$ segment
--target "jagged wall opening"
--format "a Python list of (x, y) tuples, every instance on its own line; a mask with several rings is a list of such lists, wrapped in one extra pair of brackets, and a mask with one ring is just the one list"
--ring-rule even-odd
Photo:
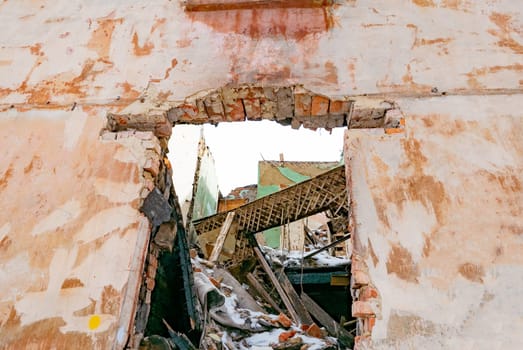
[[(201, 326), (198, 317), (197, 303), (190, 284), (191, 274), (185, 230), (171, 180), (167, 179), (172, 170), (166, 157), (168, 140), (172, 132), (172, 126), (179, 124), (216, 124), (222, 122), (239, 122), (247, 120), (269, 120), (298, 129), (302, 126), (311, 129), (344, 127), (348, 129), (361, 128), (382, 128), (386, 134), (403, 132), (404, 122), (401, 112), (393, 102), (378, 98), (364, 96), (354, 97), (329, 97), (312, 92), (299, 85), (285, 86), (266, 86), (244, 85), (200, 92), (174, 104), (166, 105), (159, 103), (146, 113), (108, 114), (107, 130), (114, 132), (133, 130), (152, 131), (160, 140), (163, 157), (155, 166), (159, 170), (152, 182), (155, 190), (157, 185), (165, 191), (163, 197), (169, 207), (169, 218), (155, 222), (154, 213), (148, 216), (153, 225), (151, 245), (144, 273), (144, 281), (138, 304), (135, 323), (135, 334), (129, 343), (129, 348), (137, 347), (144, 334), (167, 334), (163, 319), (177, 331), (192, 333), (196, 341)], [(358, 333), (362, 333), (370, 317), (354, 311), (354, 303), (352, 315), (358, 318)], [(361, 287), (366, 285), (351, 277), (351, 293), (354, 299)], [(354, 261), (351, 267), (352, 276), (355, 270)]]

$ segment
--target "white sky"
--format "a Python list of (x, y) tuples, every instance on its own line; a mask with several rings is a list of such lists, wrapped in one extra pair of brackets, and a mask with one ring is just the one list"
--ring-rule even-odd
[(217, 126), (204, 125), (204, 134), (206, 142), (214, 158), (220, 191), (225, 196), (233, 189), (237, 187), (257, 183), (258, 171), (258, 160), (279, 160), (279, 154), (283, 152), (285, 161), (340, 161), (343, 148), (343, 136), (344, 128), (335, 128), (331, 133), (323, 129), (315, 131), (302, 128), (295, 130), (288, 126), (283, 126), (275, 122), (267, 121), (253, 121), (237, 123), (221, 123)]

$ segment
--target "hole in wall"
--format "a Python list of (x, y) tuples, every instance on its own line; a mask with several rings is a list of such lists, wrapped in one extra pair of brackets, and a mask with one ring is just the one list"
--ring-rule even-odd
[[(167, 142), (174, 126), (174, 133), (186, 124), (195, 125), (210, 124), (214, 125), (234, 121), (254, 121), (269, 120), (293, 129), (307, 128), (315, 130), (319, 128), (333, 129), (340, 128), (384, 128), (387, 135), (402, 132), (404, 124), (400, 111), (396, 109), (393, 102), (368, 97), (353, 99), (345, 97), (334, 99), (313, 93), (299, 86), (267, 87), (246, 85), (237, 87), (226, 87), (196, 94), (170, 108), (154, 111), (150, 113), (108, 115), (108, 130), (115, 131), (134, 129), (154, 132), (162, 141), (162, 149), (167, 150)], [(187, 181), (187, 185), (175, 185), (177, 192), (190, 192), (189, 208), (183, 209), (185, 202), (180, 201), (182, 205), (176, 211), (177, 230), (183, 229), (183, 236), (191, 236), (195, 200), (202, 173), (201, 169), (196, 169), (194, 176)], [(278, 169), (288, 179), (300, 173), (294, 169), (285, 170), (286, 158), (284, 150), (282, 158), (271, 160), (270, 167)], [(280, 237), (284, 237), (289, 228), (291, 219), (282, 224)], [(349, 271), (345, 277), (335, 279), (348, 290)], [(192, 167), (189, 156), (188, 166), (177, 165), (170, 171), (175, 173), (179, 170)], [(219, 207), (213, 203), (209, 212), (201, 211), (199, 215), (206, 216)], [(197, 151), (196, 167), (201, 166), (202, 154)], [(185, 242), (186, 246), (177, 250), (187, 255), (189, 242)], [(189, 280), (186, 275), (193, 273), (187, 270), (179, 272), (185, 275), (185, 284)], [(184, 150), (183, 141), (181, 146), (170, 145), (171, 151), (177, 148)], [(191, 318), (184, 324), (190, 323), (190, 327), (194, 328), (195, 319)], [(199, 143), (197, 150), (208, 149), (207, 145)], [(267, 142), (272, 142), (274, 138), (273, 134), (266, 136)], [(190, 265), (190, 261), (186, 256), (181, 264)], [(152, 293), (158, 295), (163, 293), (156, 287)], [(344, 221), (348, 227), (348, 211), (344, 216)], [(200, 254), (205, 254), (205, 249), (200, 245)], [(304, 284), (302, 280), (299, 287), (303, 292)], [(185, 302), (192, 297), (185, 294)], [(344, 186), (341, 193), (348, 194)], [(184, 285), (183, 288), (190, 289), (191, 285)], [(280, 240), (280, 245), (285, 244), (286, 240)], [(236, 148), (245, 147), (244, 142)], [(325, 295), (320, 288), (318, 294)], [(213, 202), (218, 202), (220, 197), (218, 188), (218, 199)], [(230, 196), (222, 194), (221, 199)], [(181, 303), (177, 309), (183, 310)], [(187, 217), (184, 223), (182, 217)], [(218, 187), (217, 182), (212, 186)], [(179, 304), (184, 300), (177, 300)], [(177, 141), (175, 136), (172, 142)]]

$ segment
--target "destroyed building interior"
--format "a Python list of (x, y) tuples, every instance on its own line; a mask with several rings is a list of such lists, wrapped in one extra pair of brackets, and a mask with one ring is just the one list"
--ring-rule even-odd
[[(49, 0), (19, 1), (5, 0), (0, 3), (0, 249), (0, 349), (129, 349), (284, 350), (347, 349), (362, 350), (523, 349), (523, 103), (523, 7), (520, 1), (418, 0), (179, 0), (121, 1)], [(257, 161), (257, 183), (237, 183), (229, 193), (219, 187), (213, 152), (201, 128), (248, 124), (260, 125), (268, 123), (296, 133), (340, 131), (340, 149), (334, 158), (293, 159), (283, 155)], [(242, 143), (230, 138), (234, 148), (251, 148), (249, 140)], [(233, 173), (244, 165), (240, 160), (228, 170)], [(273, 143), (275, 135), (265, 135), (263, 143)]]

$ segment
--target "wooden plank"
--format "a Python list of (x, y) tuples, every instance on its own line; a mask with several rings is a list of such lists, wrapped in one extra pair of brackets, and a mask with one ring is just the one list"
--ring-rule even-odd
[(326, 312), (311, 298), (305, 293), (301, 293), (301, 300), (308, 310), (321, 325), (325, 327), (330, 334), (335, 337), (343, 336), (353, 340), (354, 337), (338, 323)]
[(285, 291), (287, 295), (291, 301), (298, 316), (301, 324), (311, 325), (313, 322), (312, 318), (294, 288), (284, 272), (282, 268), (278, 273), (278, 280)]
[(248, 273), (246, 277), (251, 286), (264, 300), (270, 304), (273, 309), (280, 313), (284, 313), (278, 305), (274, 300), (264, 288), (252, 273)]
[(303, 259), (307, 259), (312, 257), (323, 251), (328, 249), (350, 238), (351, 235), (349, 233), (341, 238), (319, 249), (304, 256)]
[(290, 315), (296, 324), (300, 324), (300, 319), (293, 305), (282, 287), (279, 282), (277, 278), (258, 247), (254, 247), (253, 249), (263, 269), (268, 276), (275, 287)]
[(217, 262), (227, 235), (229, 231), (233, 221), (235, 213), (234, 211), (228, 213), (225, 221), (216, 240), (214, 247), (210, 256), (209, 261), (213, 263)]

